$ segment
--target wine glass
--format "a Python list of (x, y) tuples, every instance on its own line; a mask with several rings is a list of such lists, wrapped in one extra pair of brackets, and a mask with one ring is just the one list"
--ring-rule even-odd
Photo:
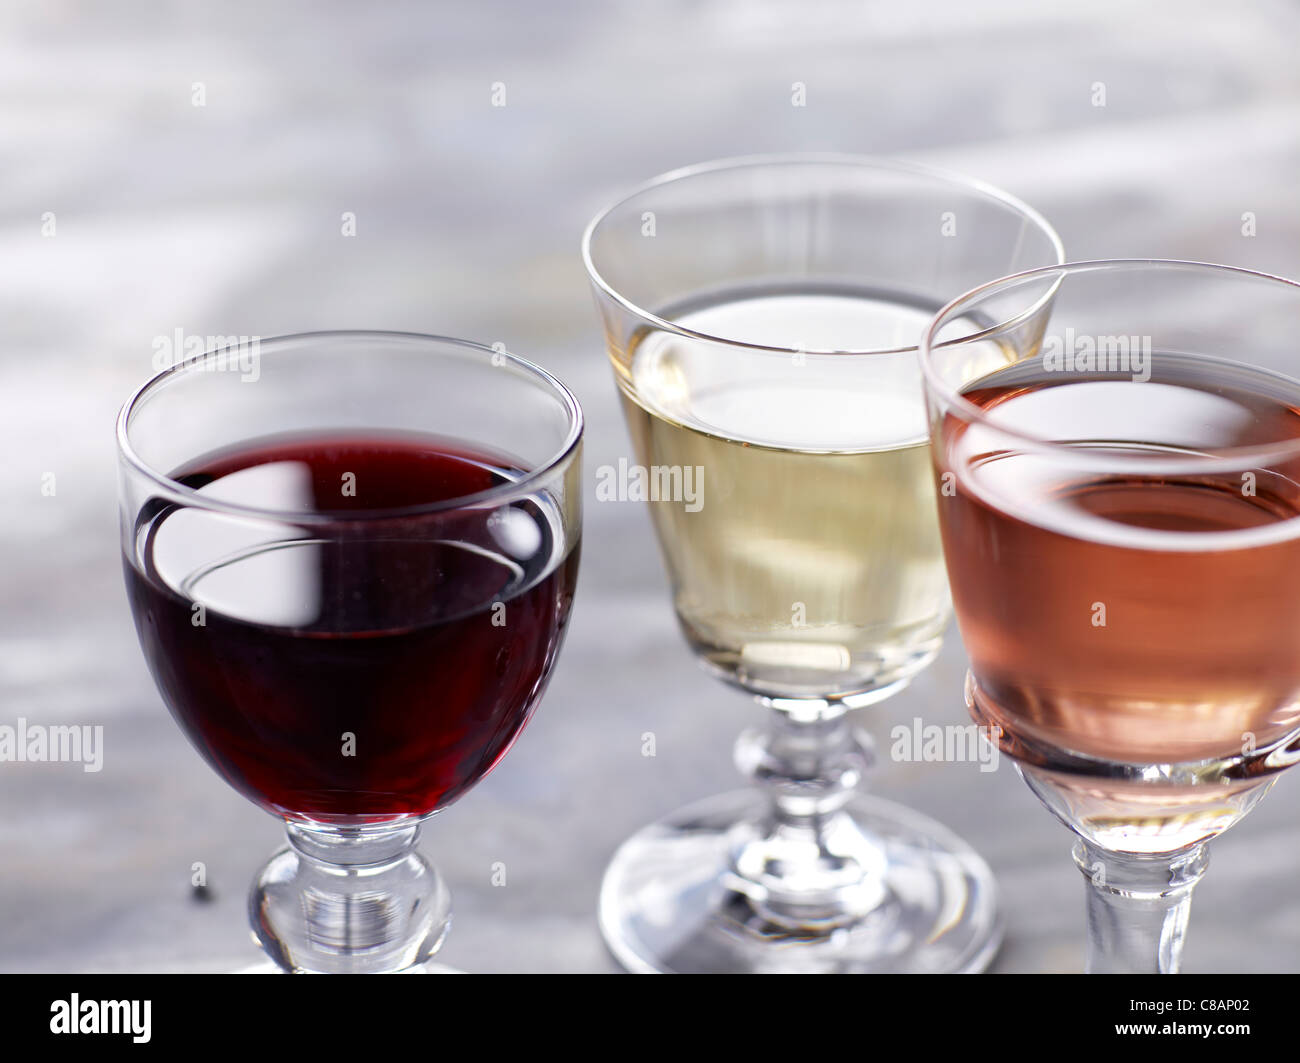
[[(975, 971), (988, 964), (1000, 938), (993, 879), (982, 859), (944, 827), (907, 809), (856, 792), (872, 753), (848, 712), (898, 693), (937, 654), (950, 612), (937, 528), (916, 347), (925, 323), (953, 293), (1008, 271), (1063, 261), (1060, 240), (1038, 213), (991, 187), (919, 166), (843, 155), (740, 158), (696, 166), (657, 178), (598, 215), (585, 232), (583, 250), (682, 631), (704, 668), (768, 709), (768, 731), (741, 735), (735, 761), (755, 786), (689, 806), (638, 832), (619, 849), (603, 881), (600, 906), (602, 932), (620, 962), (635, 971)], [(1041, 308), (1025, 306), (1026, 343)]]
[(579, 555), (581, 412), (570, 392), (546, 371), (503, 351), (441, 337), (375, 331), (302, 334), (208, 352), (159, 373), (126, 402), (117, 424), (124, 573), (135, 624), (149, 668), (172, 715), (208, 763), (241, 794), (285, 821), (289, 844), (263, 867), (249, 898), (254, 935), (280, 969), (308, 972), (380, 972), (419, 969), (440, 947), (450, 920), (450, 895), (434, 868), (415, 850), (421, 822), (458, 799), (494, 767), (523, 729), (547, 684), (569, 617)]
[[(1227, 265), (1120, 259), (1030, 271), (981, 286), (947, 305), (928, 328), (922, 346), (945, 553), (957, 619), (970, 661), (965, 697), (973, 718), (990, 729), (1037, 797), (1078, 836), (1073, 857), (1088, 880), (1088, 971), (1168, 973), (1178, 968), (1193, 887), (1206, 869), (1206, 843), (1245, 815), (1300, 753), (1300, 359), (1300, 284)], [(1024, 301), (1051, 295), (1050, 314), (1038, 350), (1010, 365), (991, 368), (986, 349), (1006, 343)], [(978, 337), (956, 337), (971, 316), (991, 323)]]

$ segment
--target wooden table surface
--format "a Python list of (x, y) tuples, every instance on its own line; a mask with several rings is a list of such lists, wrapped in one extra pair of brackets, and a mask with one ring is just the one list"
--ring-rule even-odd
[[(150, 373), (156, 336), (279, 333), (343, 327), (424, 330), (502, 342), (569, 381), (587, 410), (587, 514), (578, 608), (552, 687), (530, 728), (494, 776), (425, 830), (423, 848), (449, 879), (457, 910), (444, 960), (472, 971), (614, 971), (593, 919), (601, 868), (631, 830), (683, 802), (735, 786), (729, 747), (758, 710), (698, 671), (676, 630), (647, 515), (640, 506), (595, 502), (593, 469), (630, 454), (577, 248), (581, 227), (614, 193), (667, 168), (725, 155), (802, 149), (894, 154), (967, 172), (1021, 195), (1054, 221), (1073, 259), (1130, 255), (1210, 259), (1300, 276), (1300, 68), (1294, 60), (1300, 10), (1288, 3), (964, 3), (589, 2), (577, 4), (274, 3), (92, 5), (60, 0), (0, 14), (0, 721), (103, 724), (106, 762), (98, 774), (67, 764), (0, 764), (0, 969), (11, 971), (227, 970), (253, 961), (244, 908), (249, 879), (280, 838), (279, 826), (226, 787), (187, 744), (161, 704), (139, 654), (120, 583), (112, 421), (122, 399)], [(1009, 927), (997, 971), (1072, 971), (1082, 966), (1082, 883), (1069, 858), (1070, 839), (1009, 768), (884, 762), (873, 788), (946, 822), (983, 852), (1001, 881)], [(1300, 970), (1300, 777), (1291, 777), (1213, 848), (1212, 869), (1197, 891), (1185, 961), (1186, 971)], [(963, 652), (954, 632), (936, 666), (869, 718), (880, 734), (899, 721), (962, 722)], [(207, 866), (212, 899), (192, 899), (193, 863)], [(644, 731), (656, 732), (657, 757), (639, 755)], [(793, 83), (806, 85), (806, 107), (791, 106)], [(495, 862), (509, 869), (504, 888), (490, 882)], [(343, 213), (355, 214), (356, 236), (341, 235)], [(505, 85), (505, 107), (492, 106), (493, 83)]]

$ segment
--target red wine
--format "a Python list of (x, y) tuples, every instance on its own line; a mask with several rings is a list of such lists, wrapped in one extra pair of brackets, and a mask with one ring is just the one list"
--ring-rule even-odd
[(1168, 764), (1230, 759), (1281, 740), (1300, 726), (1300, 385), (1280, 377), (1198, 357), (1157, 354), (1149, 382), (1045, 372), (1036, 362), (1021, 363), (978, 382), (966, 395), (998, 425), (1057, 441), (1054, 454), (1025, 445), (985, 424), (964, 424), (949, 416), (937, 456), (941, 477), (940, 520), (956, 612), (972, 665), (974, 706), (978, 716), (1041, 748), (1053, 748), (1114, 762)]
[[(541, 491), (491, 505), (437, 507), (521, 478), (518, 462), (431, 436), (335, 434), (264, 441), (202, 458), (173, 473), (173, 478), (211, 498), (285, 511), (285, 520), (257, 519), (159, 501), (144, 506), (125, 568), (135, 622), (149, 667), (172, 713), (204, 757), (240, 792), (275, 813), (329, 822), (377, 821), (432, 812), (456, 800), (496, 765), (526, 723), (547, 682), (570, 612), (578, 561), (576, 529), (567, 539), (553, 501)], [(315, 514), (296, 525), (290, 512)]]

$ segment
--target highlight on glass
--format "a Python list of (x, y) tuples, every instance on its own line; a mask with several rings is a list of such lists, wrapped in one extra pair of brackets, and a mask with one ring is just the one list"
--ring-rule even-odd
[[(954, 293), (1005, 273), (1064, 261), (1059, 238), (1033, 209), (986, 185), (905, 162), (815, 155), (726, 160), (677, 171), (651, 181), (594, 218), (582, 245), (637, 462), (680, 490), (650, 506), (682, 634), (704, 668), (766, 709), (767, 730), (741, 736), (735, 759), (753, 786), (679, 811), (628, 839), (613, 860), (601, 889), (600, 918), (605, 937), (623, 965), (638, 971), (970, 971), (985, 967), (1000, 940), (994, 885), (986, 864), (940, 824), (857, 790), (873, 752), (849, 713), (902, 690), (937, 654), (950, 614), (934, 501), (916, 347), (925, 324)], [(1026, 306), (1026, 339), (1042, 307)], [(1012, 343), (997, 354), (1013, 361), (1020, 353)]]
[[(1173, 972), (1179, 964), (1193, 888), (1207, 867), (1206, 843), (1241, 819), (1300, 754), (1300, 351), (1300, 284), (1233, 267), (1175, 261), (1116, 259), (1035, 270), (980, 286), (945, 306), (927, 330), (921, 347), (944, 549), (957, 619), (970, 662), (965, 701), (974, 719), (992, 728), (1036, 796), (1077, 835), (1073, 858), (1087, 880), (1088, 970), (1096, 972)], [(1022, 306), (1042, 302), (1050, 311), (1037, 322), (1035, 348), (1002, 365), (995, 352), (1023, 336)], [(991, 323), (977, 336), (962, 335), (972, 318)]]
[(263, 868), (249, 896), (253, 933), (279, 968), (310, 972), (374, 972), (420, 969), (442, 943), (450, 918), (450, 896), (434, 868), (415, 850), (421, 821), (455, 802), (496, 765), (525, 726), (548, 682), (569, 618), (579, 557), (581, 414), (574, 396), (549, 373), (512, 355), (461, 340), (399, 333), (342, 332), (296, 335), (205, 354), (159, 373), (124, 406), (118, 422), (122, 548), (129, 600), (146, 660), (168, 709), (204, 759), (242, 795), (285, 821), (289, 844)]

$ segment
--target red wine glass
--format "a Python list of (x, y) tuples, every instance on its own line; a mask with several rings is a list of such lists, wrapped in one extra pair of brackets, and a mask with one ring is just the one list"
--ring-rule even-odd
[[(1178, 970), (1193, 888), (1206, 869), (1206, 843), (1242, 819), (1300, 754), (1300, 364), (1300, 283), (1233, 267), (1176, 261), (1115, 260), (1028, 271), (975, 288), (940, 311), (922, 341), (942, 535), (954, 606), (968, 657), (967, 707), (1010, 756), (1037, 797), (1078, 836), (1073, 857), (1088, 882), (1088, 971), (1156, 973)], [(1017, 308), (1052, 296), (1031, 353), (1011, 365), (991, 354), (1022, 326)], [(983, 334), (954, 341), (954, 324), (973, 317), (991, 322)]]
[(419, 969), (441, 945), (450, 920), (449, 893), (435, 869), (415, 850), (421, 822), (462, 796), (495, 766), (524, 728), (549, 679), (569, 617), (579, 556), (581, 412), (571, 393), (546, 371), (502, 351), (455, 339), (399, 333), (341, 332), (298, 335), (209, 352), (158, 373), (125, 404), (117, 426), (124, 572), (133, 616), (147, 663), (169, 710), (199, 752), (237, 791), (286, 822), (289, 844), (263, 867), (249, 897), (254, 936), (279, 968), (308, 972), (379, 972)]

